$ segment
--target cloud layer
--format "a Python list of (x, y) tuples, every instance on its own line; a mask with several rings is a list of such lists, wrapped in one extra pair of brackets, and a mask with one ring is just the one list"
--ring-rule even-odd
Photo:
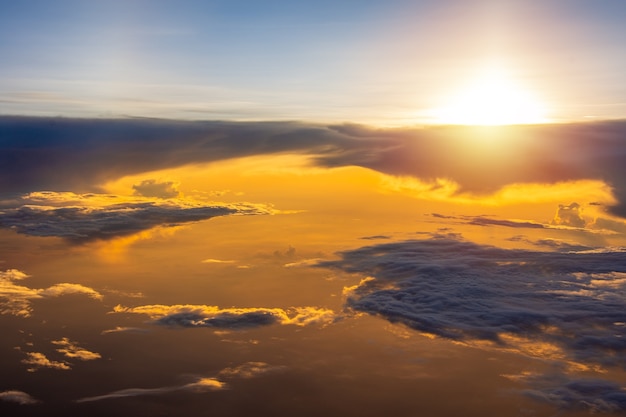
[(455, 340), (490, 342), (494, 345), (526, 353), (534, 352), (541, 357), (539, 346), (549, 347), (568, 360), (583, 364), (591, 363), (603, 366), (626, 366), (626, 252), (619, 251), (545, 252), (501, 249), (453, 239), (432, 239), (399, 242), (366, 247), (342, 253), (339, 261), (320, 262), (320, 266), (331, 267), (368, 276), (358, 286), (346, 289), (347, 305), (353, 309), (381, 316), (393, 322), (399, 322), (420, 331)]
[[(265, 206), (249, 204), (210, 205), (190, 202), (182, 200), (152, 201), (124, 201), (121, 197), (110, 195), (41, 192), (24, 195), (16, 207), (10, 207), (0, 211), (0, 227), (13, 229), (18, 233), (34, 236), (49, 237), (59, 237), (75, 243), (81, 243), (96, 240), (106, 240), (138, 233), (156, 227), (170, 227), (226, 215), (250, 215), (267, 214), (272, 211)], [(114, 204), (102, 204), (108, 200)]]
[[(146, 119), (95, 120), (54, 118), (0, 117), (0, 188), (7, 192), (28, 192), (41, 189), (95, 191), (99, 185), (122, 176), (193, 163), (208, 162), (240, 157), (291, 152), (310, 155), (315, 164), (326, 167), (359, 166), (394, 175), (415, 177), (431, 183), (434, 188), (441, 187), (441, 180), (458, 184), (458, 190), (480, 194), (495, 191), (509, 183), (550, 183), (584, 179), (601, 180), (611, 185), (618, 200), (614, 213), (626, 218), (626, 166), (625, 121), (611, 121), (592, 123), (497, 127), (490, 128), (480, 127), (440, 126), (424, 128), (376, 129), (352, 125), (327, 126), (290, 122), (189, 122)], [(138, 184), (141, 193), (174, 195), (174, 184)]]
[(559, 373), (545, 375), (528, 373), (520, 375), (507, 377), (530, 385), (534, 388), (524, 390), (523, 394), (535, 400), (549, 404), (563, 410), (578, 411), (586, 411), (592, 414), (599, 413), (620, 413), (626, 411), (626, 390), (617, 383), (601, 379), (583, 378), (572, 378)]
[(286, 310), (279, 308), (220, 308), (216, 306), (198, 305), (146, 305), (134, 307), (115, 306), (114, 313), (130, 313), (147, 315), (157, 324), (184, 327), (205, 327), (221, 329), (245, 329), (277, 324), (304, 326), (312, 324), (325, 325), (332, 323), (337, 318), (332, 310), (314, 307), (296, 307)]

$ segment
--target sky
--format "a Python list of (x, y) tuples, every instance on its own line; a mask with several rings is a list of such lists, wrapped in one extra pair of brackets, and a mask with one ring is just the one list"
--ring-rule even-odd
[(0, 408), (0, 416), (320, 416), (466, 416), (569, 417), (623, 415), (626, 410), (626, 57), (624, 53), (626, 3), (619, 1), (548, 0), (386, 1), (40, 1), (0, 2)]
[(626, 92), (622, 83), (626, 62), (622, 46), (625, 9), (622, 1), (552, 0), (540, 2), (509, 0), (428, 1), (390, 0), (292, 2), (288, 1), (120, 1), (29, 1), (3, 2), (0, 29), (2, 114), (95, 117), (139, 116), (199, 120), (300, 120), (324, 122), (349, 122), (393, 126), (446, 122), (441, 109), (452, 106), (456, 95), (495, 71), (503, 74), (543, 106), (542, 121), (579, 121), (588, 118), (622, 118), (626, 112)]

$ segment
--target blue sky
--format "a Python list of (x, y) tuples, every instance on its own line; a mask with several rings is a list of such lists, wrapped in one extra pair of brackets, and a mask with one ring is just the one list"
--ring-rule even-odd
[(626, 115), (626, 60), (624, 56), (622, 23), (626, 18), (626, 4), (621, 1), (549, 1), (545, 2), (499, 1), (280, 1), (88, 1), (6, 1), (0, 2), (0, 74), (1, 114), (108, 116), (129, 115), (192, 119), (260, 120), (264, 119), (339, 120), (393, 124), (419, 122), (445, 97), (466, 86), (481, 69), (495, 62), (547, 103), (554, 118), (577, 119), (586, 116), (613, 118)]

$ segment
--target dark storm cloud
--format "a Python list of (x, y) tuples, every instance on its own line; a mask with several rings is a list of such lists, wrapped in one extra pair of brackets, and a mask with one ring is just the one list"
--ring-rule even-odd
[[(243, 215), (268, 214), (269, 210), (265, 207), (250, 204), (212, 205), (192, 204), (181, 200), (155, 201), (137, 201), (115, 202), (123, 200), (115, 196), (107, 195), (79, 195), (71, 193), (34, 193), (24, 196), (22, 204), (15, 207), (0, 210), (0, 227), (13, 229), (18, 233), (34, 236), (47, 237), (59, 237), (75, 243), (81, 243), (96, 240), (106, 240), (133, 234), (159, 226), (171, 227), (186, 223), (204, 220), (219, 216), (239, 214)], [(101, 200), (107, 198), (116, 204), (92, 205), (88, 202), (97, 199)]]
[(609, 121), (596, 123), (497, 127), (477, 127), (441, 126), (424, 128), (376, 129), (351, 125), (327, 126), (293, 122), (187, 122), (148, 119), (92, 120), (51, 118), (1, 117), (0, 122), (0, 189), (7, 193), (48, 189), (59, 190), (92, 191), (105, 182), (122, 176), (193, 163), (209, 162), (239, 157), (290, 152), (311, 155), (317, 165), (326, 167), (361, 166), (392, 175), (411, 176), (435, 183), (437, 179), (449, 179), (459, 184), (461, 192), (488, 193), (512, 183), (547, 183), (583, 179), (603, 180), (613, 187), (618, 203), (612, 209), (615, 214), (626, 216), (626, 121)]
[(591, 413), (613, 413), (626, 411), (626, 389), (615, 382), (599, 379), (575, 379), (562, 374), (550, 374), (546, 375), (536, 374), (528, 374), (519, 376), (513, 376), (512, 379), (521, 381), (533, 387), (522, 391), (525, 395), (536, 400), (547, 403), (563, 410), (578, 411), (587, 411)]
[(503, 249), (450, 239), (429, 239), (375, 245), (341, 253), (341, 260), (320, 262), (319, 266), (337, 268), (350, 273), (360, 273), (370, 277), (357, 286), (346, 289), (347, 305), (355, 310), (381, 316), (392, 322), (398, 322), (420, 331), (455, 340), (492, 342), (493, 345), (527, 351), (529, 344), (548, 344), (561, 350), (569, 360), (606, 366), (626, 366), (626, 252), (545, 252)]

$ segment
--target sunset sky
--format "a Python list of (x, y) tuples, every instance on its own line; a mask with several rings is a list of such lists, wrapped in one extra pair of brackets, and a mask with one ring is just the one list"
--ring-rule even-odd
[(579, 417), (595, 413), (618, 416), (626, 412), (626, 23), (626, 1), (566, 0), (157, 1), (34, 1), (0, 1), (0, 396), (1, 416), (456, 416)]

